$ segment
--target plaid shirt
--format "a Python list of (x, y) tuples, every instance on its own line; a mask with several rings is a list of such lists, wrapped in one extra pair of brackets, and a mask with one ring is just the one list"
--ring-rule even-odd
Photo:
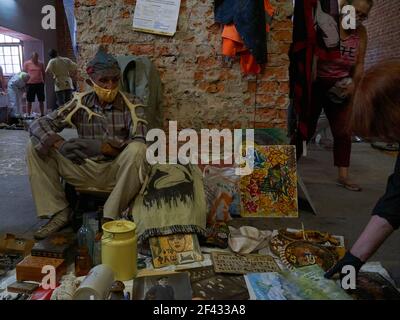
[[(79, 138), (99, 140), (123, 147), (132, 141), (137, 140), (145, 143), (147, 128), (144, 122), (138, 121), (136, 132), (131, 132), (132, 124), (131, 113), (122, 96), (118, 94), (114, 102), (103, 108), (100, 108), (96, 94), (92, 91), (82, 97), (82, 104), (103, 117), (93, 116), (89, 121), (89, 114), (85, 109), (81, 108), (76, 111), (71, 120), (78, 132)], [(34, 148), (42, 155), (46, 156), (54, 144), (62, 139), (57, 133), (70, 126), (64, 120), (77, 104), (77, 100), (74, 99), (66, 105), (46, 116), (36, 120), (29, 126), (29, 131)], [(135, 112), (140, 119), (145, 119), (144, 107), (137, 107)], [(125, 94), (132, 103), (137, 104), (142, 103), (139, 99), (129, 94)], [(62, 112), (59, 111), (63, 108)]]

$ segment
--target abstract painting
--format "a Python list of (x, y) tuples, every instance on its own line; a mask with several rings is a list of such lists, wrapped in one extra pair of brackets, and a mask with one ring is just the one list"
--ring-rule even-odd
[(174, 234), (170, 235), (157, 237), (153, 237), (149, 239), (150, 246), (153, 259), (153, 264), (155, 268), (165, 267), (163, 266), (182, 264), (191, 263), (203, 260), (197, 236), (196, 234)]
[(252, 174), (241, 177), (240, 185), (241, 195), (241, 215), (244, 217), (276, 217), (280, 218), (289, 217), (298, 217), (297, 186), (296, 154), (294, 146), (288, 145), (281, 145), (261, 146), (255, 145), (251, 153), (254, 157), (254, 169)]

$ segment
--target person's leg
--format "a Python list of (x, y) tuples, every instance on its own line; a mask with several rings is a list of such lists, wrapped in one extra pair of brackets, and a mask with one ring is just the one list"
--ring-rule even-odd
[(17, 112), (18, 95), (18, 89), (14, 89), (9, 87), (8, 90), (8, 98), (10, 106), (10, 112), (9, 114), (11, 118), (15, 117), (15, 116)]
[(67, 90), (65, 90), (65, 103), (66, 103), (72, 100), (73, 96), (73, 90), (71, 89)]
[(96, 170), (95, 166), (81, 165), (83, 166), (76, 165), (54, 150), (43, 160), (34, 149), (30, 141), (27, 148), (27, 164), (32, 193), (38, 217), (41, 218), (51, 218), (48, 223), (39, 229), (35, 234), (35, 238), (42, 239), (59, 230), (68, 224), (71, 216), (71, 212), (60, 177), (63, 177), (69, 183), (75, 186), (82, 187), (86, 187), (91, 185), (101, 170)]
[(113, 190), (104, 206), (104, 218), (114, 219), (118, 218), (123, 211), (127, 209), (132, 200), (140, 190), (142, 184), (139, 175), (144, 179), (148, 172), (149, 168), (146, 158), (146, 148), (145, 144), (138, 142), (131, 142), (125, 149), (113, 162), (111, 166), (111, 170), (104, 177), (109, 180), (113, 179), (115, 183)]
[(35, 100), (35, 96), (34, 85), (30, 84), (28, 84), (27, 87), (27, 92), (26, 96), (27, 102), (27, 112), (28, 116), (30, 116), (32, 112), (32, 104)]
[(349, 171), (351, 151), (352, 144), (351, 139), (351, 129), (349, 124), (351, 113), (351, 107), (347, 103), (341, 105), (335, 104), (331, 104), (325, 108), (326, 115), (329, 121), (334, 141), (333, 151), (334, 155), (334, 164), (338, 169), (338, 183), (351, 191), (361, 191), (361, 188), (357, 185), (351, 182), (349, 176)]
[(44, 116), (45, 115), (44, 108), (45, 94), (44, 89), (45, 91), (44, 84), (39, 84), (37, 87), (37, 96), (38, 98), (41, 115), (42, 116)]
[(60, 107), (64, 105), (65, 103), (65, 91), (57, 91), (56, 93), (55, 91), (57, 103), (58, 107)]
[(316, 81), (313, 84), (313, 91), (312, 89), (313, 94), (311, 98), (311, 107), (309, 115), (308, 130), (307, 143), (311, 141), (315, 134), (319, 119), (323, 108), (324, 102), (323, 95), (324, 93), (323, 88), (320, 82)]

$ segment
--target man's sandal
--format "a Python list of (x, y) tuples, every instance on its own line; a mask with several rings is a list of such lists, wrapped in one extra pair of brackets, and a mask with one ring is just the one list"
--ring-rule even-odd
[(70, 217), (71, 213), (69, 208), (66, 208), (53, 216), (48, 222), (37, 230), (34, 235), (34, 238), (38, 240), (42, 240), (62, 229), (68, 225), (70, 221)]

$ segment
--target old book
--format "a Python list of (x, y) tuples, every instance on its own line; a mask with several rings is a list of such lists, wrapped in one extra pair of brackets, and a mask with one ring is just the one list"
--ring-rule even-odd
[(42, 282), (42, 280), (46, 274), (42, 273), (43, 266), (54, 266), (56, 273), (56, 280), (58, 281), (62, 276), (66, 274), (66, 264), (64, 259), (47, 258), (43, 257), (28, 256), (16, 266), (16, 277), (17, 281), (29, 281)]
[(13, 293), (19, 293), (30, 294), (34, 292), (39, 286), (37, 283), (21, 282), (15, 282), (7, 287), (7, 291)]
[(48, 237), (47, 239), (37, 242), (34, 246), (31, 251), (31, 256), (36, 256), (53, 258), (62, 259), (66, 259), (69, 250), (75, 243), (76, 238), (74, 233), (57, 233)]

